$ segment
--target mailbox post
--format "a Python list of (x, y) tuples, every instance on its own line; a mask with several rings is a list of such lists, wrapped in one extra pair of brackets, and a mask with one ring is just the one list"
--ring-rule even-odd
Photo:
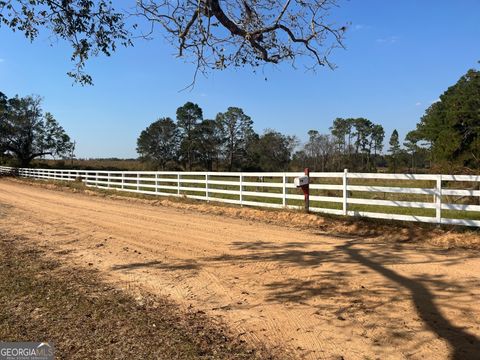
[(304, 176), (298, 177), (294, 179), (294, 183), (297, 188), (301, 188), (304, 194), (304, 198), (305, 210), (308, 214), (309, 210), (309, 168), (305, 168), (304, 172), (305, 174)]

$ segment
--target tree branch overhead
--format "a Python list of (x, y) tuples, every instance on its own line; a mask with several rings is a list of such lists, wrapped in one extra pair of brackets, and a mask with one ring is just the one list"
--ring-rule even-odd
[(89, 58), (102, 54), (109, 56), (116, 51), (118, 45), (131, 46), (134, 40), (140, 38), (152, 39), (157, 35), (165, 37), (176, 50), (178, 56), (196, 64), (196, 71), (204, 72), (232, 67), (250, 66), (255, 67), (268, 63), (276, 64), (304, 59), (306, 67), (313, 69), (318, 66), (332, 65), (328, 58), (334, 48), (343, 47), (342, 41), (346, 27), (329, 21), (330, 11), (337, 4), (336, 0), (138, 0), (127, 9), (115, 9), (114, 6), (130, 6), (105, 0), (0, 0), (0, 26), (6, 26), (15, 31), (23, 32), (28, 39), (34, 40), (42, 28), (48, 29), (53, 35), (70, 43), (73, 49), (72, 58), (76, 68), (68, 74), (83, 84), (91, 84), (92, 78), (83, 70)]

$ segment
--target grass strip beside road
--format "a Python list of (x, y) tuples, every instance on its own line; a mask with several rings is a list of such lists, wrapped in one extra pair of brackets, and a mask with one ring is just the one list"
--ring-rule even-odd
[(57, 359), (105, 359), (109, 358), (158, 359), (272, 359), (271, 355), (249, 349), (245, 344), (229, 335), (224, 328), (212, 324), (203, 312), (183, 311), (168, 300), (145, 294), (139, 299), (102, 281), (95, 271), (69, 267), (60, 261), (62, 254), (47, 255), (47, 249), (37, 248), (24, 239), (0, 233), (0, 340), (5, 341), (46, 341), (55, 343)]

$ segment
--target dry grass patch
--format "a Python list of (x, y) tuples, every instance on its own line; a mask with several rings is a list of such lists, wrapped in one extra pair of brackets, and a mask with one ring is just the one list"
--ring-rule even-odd
[(212, 323), (203, 312), (182, 312), (174, 304), (163, 298), (145, 294), (136, 298), (103, 282), (96, 271), (64, 266), (59, 260), (52, 257), (46, 250), (33, 247), (27, 240), (0, 233), (0, 338), (4, 341), (49, 341), (55, 344), (57, 359), (105, 359), (109, 358), (160, 359), (272, 359), (271, 355), (250, 349), (244, 343), (231, 337), (225, 329)]

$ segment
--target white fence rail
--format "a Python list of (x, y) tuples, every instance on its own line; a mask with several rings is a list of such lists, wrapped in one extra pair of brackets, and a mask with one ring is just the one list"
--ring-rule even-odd
[[(366, 173), (350, 173), (346, 170), (342, 172), (320, 173), (316, 172), (310, 173), (310, 211), (347, 216), (358, 216), (385, 219), (480, 227), (480, 176), (473, 175), (388, 174)], [(293, 183), (294, 178), (304, 174), (300, 172), (186, 172), (67, 170), (0, 167), (0, 174), (15, 174), (22, 177), (63, 181), (82, 181), (87, 186), (105, 189), (163, 196), (173, 196), (251, 206), (278, 208), (303, 208), (303, 196)]]

